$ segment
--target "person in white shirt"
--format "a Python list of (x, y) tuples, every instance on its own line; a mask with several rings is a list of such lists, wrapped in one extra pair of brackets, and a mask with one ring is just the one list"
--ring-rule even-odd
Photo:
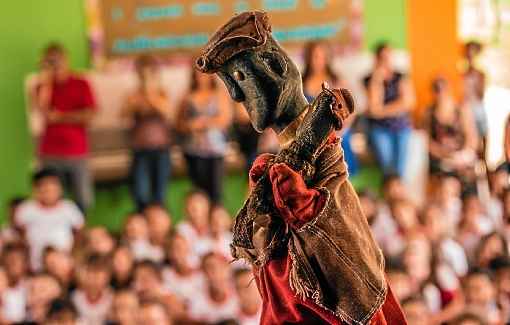
[(12, 243), (5, 246), (2, 255), (2, 265), (4, 265), (8, 281), (8, 286), (2, 295), (2, 312), (3, 318), (9, 322), (15, 323), (24, 321), (26, 317), (26, 302), (27, 298), (26, 281), (29, 267), (28, 264), (28, 253), (26, 247), (20, 244)]
[(212, 207), (210, 215), (210, 250), (217, 252), (221, 254), (228, 260), (232, 260), (230, 245), (232, 241), (231, 224), (232, 219), (227, 210), (222, 206), (218, 206)]
[(438, 205), (432, 204), (426, 207), (423, 213), (423, 218), (426, 234), (435, 249), (437, 249), (436, 253), (440, 261), (446, 263), (455, 273), (459, 277), (466, 275), (469, 267), (466, 255), (462, 246), (452, 238), (448, 236), (449, 230), (448, 220), (443, 213), (441, 209)]
[(72, 249), (74, 241), (74, 234), (80, 231), (84, 223), (84, 216), (74, 202), (61, 198), (63, 193), (61, 182), (57, 173), (50, 169), (43, 169), (35, 174), (33, 178), (33, 198), (25, 201), (18, 208), (16, 212), (15, 218), (17, 226), (22, 230), (30, 247), (30, 260), (32, 268), (37, 271), (41, 269), (42, 265), (42, 255), (45, 248), (51, 246), (57, 249), (69, 252)]
[(172, 319), (164, 305), (156, 300), (150, 300), (142, 303), (140, 307), (140, 311), (138, 315), (138, 324), (151, 325), (172, 325), (173, 323)]
[(209, 251), (209, 225), (210, 203), (206, 193), (195, 190), (188, 194), (185, 200), (185, 213), (186, 219), (177, 226), (177, 232), (186, 238), (186, 239), (191, 246), (191, 251), (192, 255), (200, 259), (205, 254)]
[(240, 325), (257, 325), (260, 323), (261, 307), (261, 299), (255, 281), (253, 281), (253, 275), (250, 269), (239, 269), (234, 273), (235, 282), (235, 286), (238, 298), (239, 304), (238, 312), (236, 318), (239, 321)]
[(115, 292), (112, 307), (110, 319), (108, 324), (127, 325), (137, 325), (137, 318), (139, 310), (139, 301), (138, 297), (134, 291), (130, 289), (123, 289)]
[(78, 288), (71, 294), (71, 300), (77, 311), (80, 319), (84, 325), (102, 325), (106, 319), (111, 307), (113, 296), (111, 289), (109, 288), (110, 274), (111, 276), (110, 265), (107, 259), (103, 257), (91, 255), (82, 267), (78, 269)]
[(239, 306), (237, 297), (232, 287), (232, 279), (229, 267), (228, 262), (221, 254), (212, 252), (205, 255), (202, 260), (202, 269), (206, 277), (207, 282), (205, 290), (197, 293), (195, 297), (191, 302), (189, 313), (191, 319), (202, 322), (211, 323), (215, 323), (230, 319), (235, 319), (238, 313)]
[(167, 250), (167, 256), (171, 266), (164, 269), (162, 275), (165, 288), (176, 295), (188, 306), (194, 298), (197, 292), (200, 292), (204, 290), (205, 281), (204, 276), (201, 270), (195, 268), (190, 260), (189, 255), (190, 251), (189, 244), (185, 238), (178, 233), (173, 233), (169, 239)]
[(149, 231), (147, 221), (143, 215), (135, 213), (128, 216), (125, 222), (123, 234), (123, 238), (132, 252), (135, 260), (136, 261), (150, 260), (156, 262), (161, 262), (164, 258), (164, 254), (163, 250), (152, 245), (149, 240)]
[(172, 228), (172, 220), (167, 210), (160, 205), (154, 204), (148, 206), (144, 209), (143, 213), (147, 220), (149, 235), (150, 244), (163, 250), (167, 237), (170, 232)]
[(134, 269), (133, 276), (132, 287), (142, 301), (153, 300), (157, 301), (163, 304), (171, 318), (171, 319), (180, 320), (184, 318), (185, 314), (185, 307), (183, 302), (178, 297), (168, 290), (167, 290), (163, 284), (161, 266), (149, 260), (145, 260), (137, 263)]

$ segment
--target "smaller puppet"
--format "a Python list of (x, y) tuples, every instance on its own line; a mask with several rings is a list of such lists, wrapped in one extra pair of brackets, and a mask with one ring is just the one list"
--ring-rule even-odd
[(251, 194), (236, 217), (232, 250), (233, 258), (243, 258), (253, 265), (254, 274), (263, 302), (261, 324), (385, 324), (398, 325), (407, 323), (385, 279), (383, 255), (372, 237), (367, 221), (362, 212), (356, 193), (347, 178), (347, 172), (339, 142), (333, 131), (341, 128), (344, 120), (354, 109), (354, 101), (347, 89), (333, 90), (324, 85), (322, 92), (310, 105), (303, 95), (301, 77), (297, 67), (272, 37), (268, 16), (262, 12), (255, 11), (238, 14), (214, 34), (196, 62), (197, 69), (206, 73), (217, 73), (227, 87), (232, 98), (245, 106), (255, 129), (260, 131), (271, 126), (277, 133), (283, 150), (277, 155), (263, 155), (257, 158), (250, 172)]

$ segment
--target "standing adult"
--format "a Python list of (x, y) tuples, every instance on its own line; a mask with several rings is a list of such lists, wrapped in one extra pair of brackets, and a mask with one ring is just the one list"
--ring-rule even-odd
[(43, 166), (53, 168), (70, 181), (70, 189), (80, 208), (84, 210), (91, 206), (93, 199), (93, 188), (91, 174), (87, 164), (87, 159), (89, 151), (87, 128), (95, 112), (95, 100), (90, 86), (87, 81), (70, 70), (66, 51), (60, 44), (52, 43), (44, 50), (41, 62), (41, 71), (39, 75), (39, 81), (34, 94), (34, 102), (44, 118), (45, 128), (40, 139), (38, 154)]
[(132, 157), (131, 172), (131, 189), (138, 211), (141, 211), (150, 204), (164, 205), (168, 179), (170, 172), (170, 166), (169, 147), (170, 143), (168, 121), (170, 110), (169, 99), (161, 84), (159, 67), (155, 57), (145, 55), (136, 59), (135, 66), (139, 81), (139, 87), (128, 96), (122, 113), (132, 121), (131, 138)]
[(229, 98), (218, 89), (214, 76), (197, 72), (192, 68), (190, 89), (179, 109), (176, 126), (183, 136), (183, 146), (188, 169), (188, 173), (194, 185), (206, 192), (213, 203), (221, 203), (222, 193), (224, 170), (224, 159), (227, 148), (226, 131), (231, 121), (231, 110)]
[(408, 142), (411, 131), (411, 125), (409, 113), (414, 103), (414, 96), (410, 82), (404, 74), (394, 69), (391, 58), (391, 48), (386, 42), (382, 42), (376, 46), (375, 55), (375, 64), (373, 70), (364, 80), (367, 91), (369, 126), (369, 139), (374, 151), (377, 160), (385, 175), (396, 173), (400, 176), (404, 174), (407, 158)]
[(488, 129), (488, 123), (485, 108), (483, 103), (485, 92), (485, 76), (484, 72), (477, 68), (475, 62), (482, 49), (481, 43), (472, 41), (465, 44), (464, 55), (467, 63), (467, 67), (463, 75), (464, 85), (464, 103), (470, 108), (475, 119), (478, 135), (482, 140), (482, 144), (480, 150), (484, 151)]
[[(329, 58), (331, 59), (330, 50), (325, 42), (317, 41), (306, 43), (304, 53), (304, 68), (302, 77), (305, 97), (311, 103), (314, 99), (322, 90), (322, 84), (325, 80), (332, 88), (344, 88), (344, 82), (333, 70), (330, 63)], [(358, 166), (358, 161), (351, 147), (351, 130), (348, 125), (341, 131), (342, 140), (341, 144), (344, 152), (344, 157), (348, 166), (349, 175), (353, 175), (357, 172)], [(351, 125), (355, 117), (350, 116), (346, 124)]]

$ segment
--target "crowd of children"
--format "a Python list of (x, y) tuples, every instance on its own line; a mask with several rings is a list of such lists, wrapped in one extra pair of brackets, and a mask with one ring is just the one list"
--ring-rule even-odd
[(509, 175), (506, 166), (502, 166), (489, 175), (490, 190), (483, 186), (467, 186), (455, 175), (446, 173), (437, 175), (425, 203), (418, 207), (409, 197), (409, 191), (398, 177), (387, 177), (384, 184), (383, 197), (380, 201), (369, 191), (360, 192), (360, 201), (375, 237), (386, 257), (386, 270), (390, 285), (398, 298), (411, 325), (458, 324), (466, 325), (507, 324), (510, 320), (510, 262), (508, 242), (510, 235), (510, 191), (507, 187)]
[(199, 191), (192, 191), (186, 197), (184, 222), (174, 226), (169, 212), (159, 205), (149, 205), (142, 212), (127, 215), (122, 231), (114, 235), (102, 227), (84, 228), (84, 216), (72, 201), (62, 198), (62, 188), (58, 173), (50, 169), (43, 169), (33, 176), (33, 196), (25, 200), (13, 200), (10, 209), (10, 222), (0, 234), (2, 247), (0, 273), (0, 324), (82, 324), (86, 325), (113, 324), (125, 325), (134, 324), (239, 324), (243, 325), (258, 324), (261, 302), (250, 270), (241, 262), (232, 263), (229, 250), (231, 217), (223, 207), (211, 205), (207, 196)]

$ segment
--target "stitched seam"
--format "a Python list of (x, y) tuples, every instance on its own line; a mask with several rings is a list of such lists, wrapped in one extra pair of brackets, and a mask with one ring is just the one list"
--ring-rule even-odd
[(326, 200), (324, 205), (320, 212), (317, 215), (317, 216), (300, 227), (297, 231), (299, 233), (303, 232), (307, 230), (311, 227), (315, 225), (319, 219), (323, 216), (329, 203), (331, 198), (331, 194), (329, 190), (325, 187), (321, 187), (316, 190), (326, 194)]

